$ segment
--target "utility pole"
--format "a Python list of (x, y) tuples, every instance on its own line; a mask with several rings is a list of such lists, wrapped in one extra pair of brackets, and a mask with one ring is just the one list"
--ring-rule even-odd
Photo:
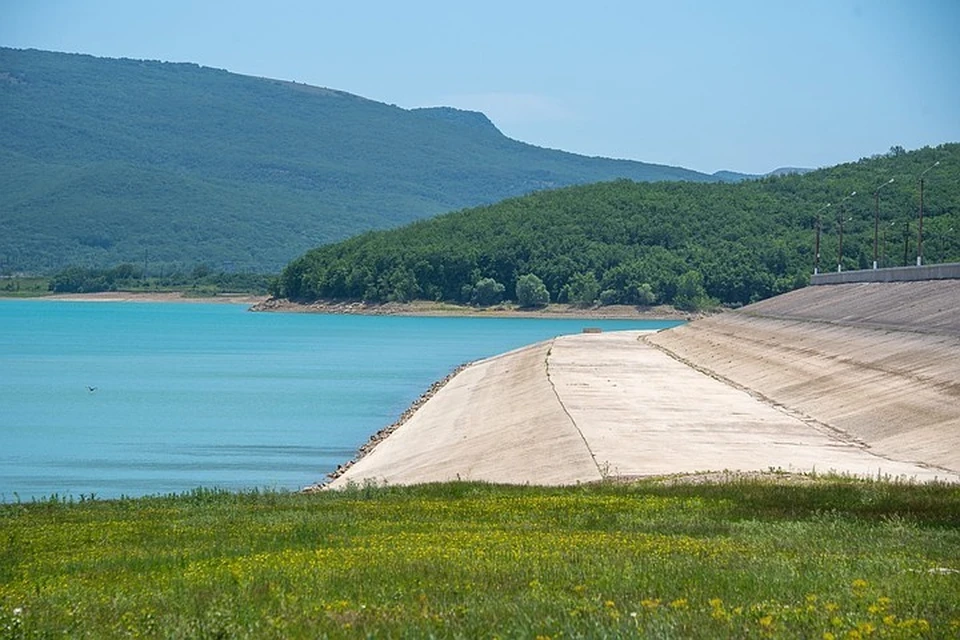
[(921, 173), (919, 179), (920, 201), (919, 215), (918, 232), (917, 259), (916, 267), (922, 266), (923, 254), (923, 237), (923, 216), (924, 206), (923, 202), (924, 184), (924, 178), (925, 174), (940, 164), (940, 160), (936, 162)]
[(875, 191), (875, 228), (874, 241), (873, 264), (873, 268), (875, 271), (878, 267), (878, 247), (879, 225), (879, 193), (882, 188), (894, 182), (893, 177), (889, 181), (879, 186)]
[(908, 219), (905, 224), (904, 231), (904, 244), (903, 267), (907, 266), (909, 245), (909, 239), (910, 235), (909, 226), (910, 223)]
[(838, 218), (839, 220), (839, 232), (838, 255), (838, 263), (837, 272), (842, 272), (843, 237), (843, 205), (846, 200), (856, 195), (856, 190), (842, 199), (839, 204)]
[(816, 214), (815, 223), (815, 256), (814, 275), (819, 274), (820, 258), (820, 245), (822, 225), (820, 213), (832, 206), (830, 202), (819, 209)]

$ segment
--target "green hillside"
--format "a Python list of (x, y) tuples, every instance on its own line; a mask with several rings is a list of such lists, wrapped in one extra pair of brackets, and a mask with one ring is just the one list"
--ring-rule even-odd
[(446, 108), (407, 110), (338, 91), (282, 81), (243, 76), (201, 66), (0, 48), (0, 271), (46, 271), (72, 264), (103, 267), (127, 261), (183, 269), (202, 262), (219, 269), (276, 270), (311, 247), (371, 229), (392, 227), (441, 213), (539, 190), (622, 177), (640, 181), (671, 180), (714, 181), (718, 178), (679, 168), (582, 156), (535, 147), (504, 137), (483, 114)]
[[(648, 304), (662, 302), (693, 309), (712, 300), (741, 305), (804, 285), (814, 267), (814, 223), (818, 209), (833, 202), (823, 213), (822, 271), (835, 270), (839, 255), (839, 218), (844, 217), (843, 259), (844, 269), (869, 268), (873, 260), (875, 190), (893, 177), (894, 182), (881, 189), (878, 258), (883, 267), (915, 263), (920, 173), (938, 162), (926, 175), (924, 252), (927, 263), (960, 259), (960, 143), (911, 152), (895, 149), (883, 156), (798, 175), (775, 176), (736, 184), (636, 183), (625, 180), (537, 193), (486, 207), (453, 213), (391, 231), (374, 232), (308, 252), (285, 268), (276, 294), (293, 299), (344, 298), (378, 301), (420, 298), (466, 302), (514, 297), (519, 277), (532, 273), (544, 282), (553, 302)], [(858, 191), (840, 207), (842, 197)]]

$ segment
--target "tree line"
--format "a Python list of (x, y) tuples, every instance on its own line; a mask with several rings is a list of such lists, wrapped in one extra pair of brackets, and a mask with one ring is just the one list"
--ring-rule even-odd
[[(714, 303), (741, 305), (806, 285), (814, 265), (814, 236), (818, 221), (822, 232), (822, 267), (841, 260), (844, 269), (869, 268), (873, 259), (876, 200), (872, 192), (891, 178), (895, 181), (882, 191), (882, 208), (875, 228), (884, 230), (882, 266), (898, 264), (901, 237), (896, 232), (908, 229), (917, 215), (917, 176), (936, 162), (940, 163), (926, 175), (925, 218), (927, 263), (960, 257), (957, 231), (960, 227), (960, 145), (948, 144), (911, 152), (893, 149), (887, 154), (800, 175), (774, 176), (737, 184), (637, 183), (626, 180), (541, 192), (487, 206), (456, 212), (388, 231), (371, 232), (309, 251), (286, 266), (271, 293), (296, 300), (335, 299), (382, 301), (436, 300), (485, 305), (516, 298), (520, 281), (530, 275), (541, 281), (550, 301), (583, 304), (673, 305), (690, 309)], [(843, 222), (843, 256), (839, 255), (838, 230)], [(909, 253), (913, 235), (904, 234)], [(858, 196), (840, 201), (855, 190)]]
[(274, 285), (275, 276), (252, 273), (238, 273), (216, 272), (205, 264), (199, 264), (189, 271), (174, 271), (161, 276), (144, 274), (142, 267), (129, 263), (124, 263), (112, 268), (102, 269), (74, 266), (62, 270), (50, 277), (48, 287), (53, 293), (91, 293), (109, 291), (129, 291), (166, 289), (185, 290), (193, 289), (205, 294), (225, 292), (236, 292), (264, 294)]

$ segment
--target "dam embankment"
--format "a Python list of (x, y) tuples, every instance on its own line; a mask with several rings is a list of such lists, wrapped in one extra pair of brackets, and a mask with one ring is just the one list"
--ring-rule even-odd
[(648, 338), (651, 343), (703, 371), (742, 387), (773, 403), (787, 407), (864, 443), (877, 454), (960, 470), (960, 279), (919, 282), (857, 283), (809, 287), (746, 307), (742, 311), (714, 316)]
[(601, 479), (715, 471), (817, 471), (930, 480), (960, 481), (960, 279), (933, 282), (848, 284), (813, 287), (658, 333), (626, 332), (565, 336), (473, 364), (454, 377), (402, 425), (330, 485), (336, 487), (369, 481), (403, 484), (460, 479), (522, 484), (571, 484)]

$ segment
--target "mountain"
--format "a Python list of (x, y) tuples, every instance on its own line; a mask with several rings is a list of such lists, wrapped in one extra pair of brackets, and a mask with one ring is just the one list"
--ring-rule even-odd
[(763, 175), (765, 177), (797, 174), (801, 175), (814, 170), (809, 168), (787, 167), (780, 167)]
[[(842, 260), (845, 269), (872, 267), (875, 237), (881, 267), (915, 264), (920, 174), (926, 171), (923, 252), (927, 263), (960, 260), (960, 143), (861, 160), (815, 171), (749, 180), (734, 184), (674, 182), (636, 183), (626, 180), (541, 192), (483, 207), (451, 213), (389, 231), (373, 232), (313, 250), (291, 263), (282, 273), (275, 295), (305, 301), (322, 298), (380, 301), (421, 299), (469, 302), (513, 297), (522, 276), (533, 274), (543, 281), (551, 300), (563, 302), (637, 304), (670, 303), (690, 309), (713, 299), (730, 304), (743, 304), (805, 285), (814, 267), (815, 230), (818, 217), (822, 228), (820, 269), (830, 271)], [(843, 224), (842, 257), (839, 250), (840, 220)]]
[(782, 167), (761, 175), (753, 174), (748, 174), (724, 170), (715, 172), (711, 175), (719, 181), (726, 182), (738, 182), (746, 180), (751, 180), (766, 177), (796, 174), (804, 174), (813, 170), (806, 168)]
[(745, 180), (759, 179), (760, 175), (752, 174), (746, 174), (738, 172), (723, 170), (712, 173), (712, 175), (717, 181), (726, 182), (739, 182)]
[(123, 262), (149, 263), (151, 269), (207, 264), (237, 270), (276, 270), (309, 248), (371, 229), (392, 227), (445, 212), (535, 191), (610, 179), (711, 181), (717, 178), (683, 168), (582, 156), (528, 145), (506, 137), (482, 114), (449, 108), (403, 109), (339, 91), (291, 82), (239, 75), (191, 64), (96, 57), (0, 47), (0, 271), (46, 271), (67, 265), (108, 266)]

